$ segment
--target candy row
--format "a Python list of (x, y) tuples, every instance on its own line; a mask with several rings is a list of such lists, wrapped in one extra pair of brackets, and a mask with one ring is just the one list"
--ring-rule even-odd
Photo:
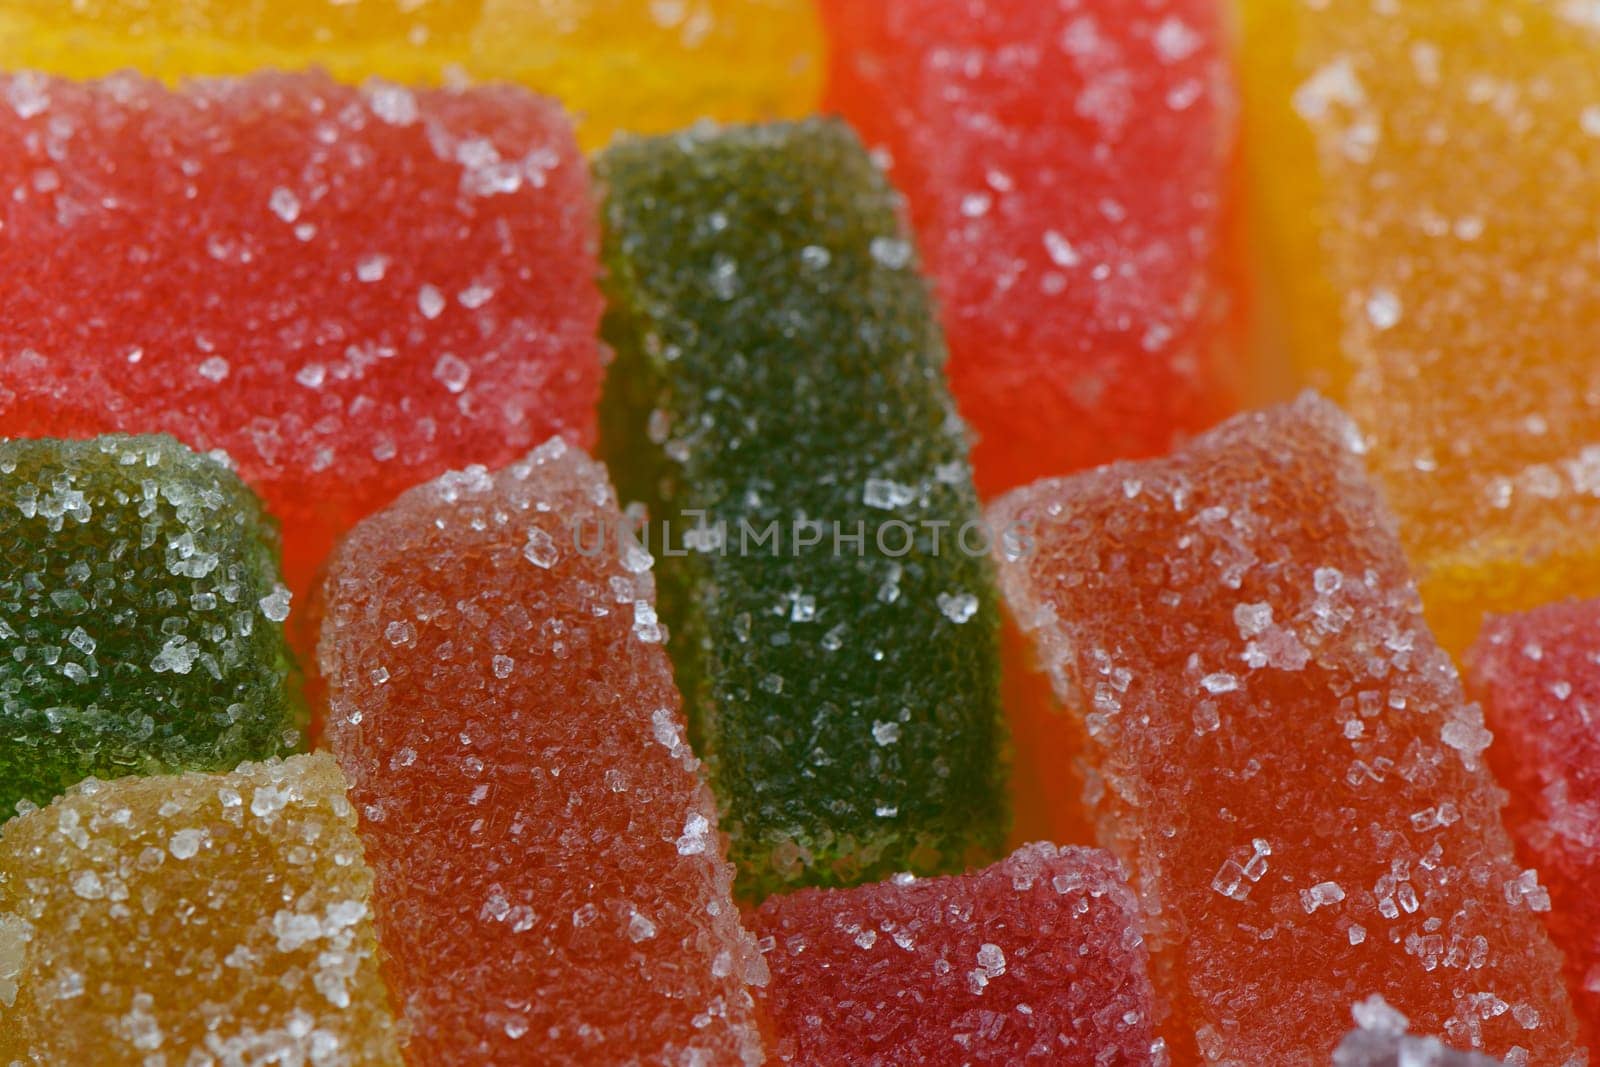
[[(1045, 746), (1019, 755), (1047, 768), (1082, 760), (1104, 851), (1034, 844), (977, 873), (775, 895), (742, 916), (714, 799), (699, 775), (659, 621), (654, 577), (697, 585), (703, 547), (650, 564), (599, 465), (556, 438), (498, 474), (475, 467), (417, 488), (357, 527), (332, 559), (315, 612), (330, 756), (247, 763), (230, 773), (89, 779), (41, 810), (27, 803), (0, 835), (0, 1053), (21, 1063), (141, 1062), (160, 1049), (211, 1062), (424, 1063), (627, 1061), (846, 1062), (868, 1051), (887, 1062), (1188, 1062), (1311, 1057), (1357, 1020), (1335, 1063), (1360, 1064), (1447, 1053), (1405, 1024), (1524, 1063), (1578, 1062), (1573, 1016), (1541, 915), (1583, 965), (1583, 851), (1565, 852), (1580, 812), (1518, 820), (1553, 863), (1557, 901), (1514, 861), (1482, 754), (1490, 735), (1424, 623), (1388, 516), (1365, 477), (1351, 424), (1320, 399), (1228, 421), (1168, 459), (1124, 464), (1019, 490), (990, 510), (1002, 587), (1081, 733), (1079, 749)], [(259, 598), (270, 531), (226, 470), (161, 438), (103, 438), (89, 442), (15, 441), (3, 446), (8, 542), (28, 546), (30, 568), (7, 579), (8, 615), (28, 619), (31, 684), (54, 686), (62, 703), (6, 749), (44, 768), (98, 748), (126, 770), (229, 759), (284, 694), (281, 587)], [(1528, 659), (1592, 690), (1600, 674), (1580, 653), (1587, 608), (1496, 625), (1480, 656), (1492, 706), (1513, 721), (1516, 748), (1557, 767), (1563, 717), (1526, 713)], [(738, 852), (754, 851), (727, 780), (763, 757), (718, 740), (745, 704), (690, 705)], [(861, 736), (815, 753), (819, 769), (864, 752), (939, 763), (951, 750), (899, 751), (900, 729), (839, 714), (823, 726)], [(183, 720), (87, 703), (71, 684), (104, 677)], [(837, 596), (796, 620), (782, 582), (766, 587), (793, 635), (868, 606)], [(705, 654), (724, 659), (750, 636), (739, 624), (703, 630)], [(772, 804), (816, 804), (822, 777), (766, 790)], [(885, 849), (924, 818), (879, 812)], [(220, 705), (211, 688), (253, 680), (255, 704)], [(620, 531), (612, 546), (569, 538), (576, 529)]]
[[(70, 436), (167, 429), (196, 447), (224, 449), (287, 527), (287, 585), (279, 585), (258, 504), (217, 466), (157, 439), (17, 445), (5, 713), (18, 724), (0, 759), (30, 805), (82, 777), (232, 765), (298, 748), (305, 723), (280, 628), (291, 594), (323, 588), (324, 656), (310, 690), (356, 793), (405, 1043), (522, 1040), (536, 990), (503, 990), (505, 967), (429, 953), (430, 923), (539, 906), (507, 888), (527, 863), (523, 835), (579, 836), (586, 793), (543, 812), (578, 738), (530, 749), (515, 720), (560, 693), (567, 716), (618, 701), (614, 666), (560, 687), (542, 660), (532, 694), (510, 682), (533, 655), (594, 651), (591, 618), (626, 620), (625, 642), (671, 646), (691, 733), (718, 802), (695, 801), (658, 840), (713, 864), (716, 817), (731, 839), (736, 896), (965, 869), (994, 857), (1004, 831), (993, 552), (1020, 632), (1013, 654), (1040, 656), (1067, 711), (1016, 709), (1023, 822), (1063, 841), (1079, 826), (1117, 855), (1138, 892), (1154, 987), (1169, 1019), (1129, 1008), (1122, 1035), (1150, 1056), (1250, 1062), (1330, 1049), (1357, 1002), (1369, 1037), (1396, 1038), (1391, 1002), (1429, 1033), (1538, 1064), (1572, 1053), (1571, 1015), (1537, 916), (1552, 903), (1533, 873), (1515, 866), (1481, 757), (1490, 739), (1415, 606), (1403, 545), (1446, 649), (1464, 648), (1486, 611), (1591, 588), (1593, 369), (1562, 347), (1583, 330), (1594, 250), (1560, 211), (1517, 216), (1495, 198), (1587, 203), (1588, 113), (1578, 110), (1594, 43), (1544, 11), (1516, 9), (1516, 48), (1472, 49), (1485, 15), (1369, 14), (1336, 6), (1294, 16), (1294, 76), (1245, 51), (1249, 112), (1302, 167), (1261, 160), (1257, 196), (1296, 352), (1346, 403), (1362, 433), (1318, 401), (1226, 425), (1167, 461), (1105, 470), (1001, 500), (982, 525), (917, 259), (887, 187), (850, 135), (820, 122), (624, 143), (600, 158), (608, 346), (616, 351), (594, 434), (600, 360), (589, 182), (559, 111), (512, 90), (423, 91), (278, 75), (165, 90), (126, 76), (92, 86), (25, 75), (9, 79), (6, 276), (1, 405), (12, 433)], [(832, 11), (833, 95), (892, 164), (943, 306), (954, 398), (980, 432), (976, 485), (988, 491), (1123, 455), (1158, 451), (1227, 410), (1240, 356), (1226, 80), (1214, 11), (1077, 14), (986, 5), (979, 18), (921, 16)], [(322, 584), (312, 578), (335, 539), (409, 486), (471, 461), (498, 469), (553, 433), (601, 451), (625, 500), (647, 502), (655, 544), (613, 503), (597, 515), (534, 493), (517, 551), (536, 570), (609, 565), (548, 603), (494, 569), (495, 551), (408, 541), (398, 605), (370, 559), (341, 587), (338, 568), (413, 498), (355, 528)], [(1506, 758), (1525, 850), (1550, 877), (1571, 990), (1587, 997), (1581, 896), (1582, 760), (1564, 778), (1552, 736), (1584, 741), (1572, 637), (1551, 708), (1510, 717)], [(1459, 120), (1490, 156), (1504, 137), (1551, 164), (1461, 188), (1440, 134), (1494, 82), (1504, 128)], [(733, 983), (690, 1020), (726, 1056), (754, 1049), (746, 1001), (763, 968), (732, 947), (709, 965)], [(447, 502), (431, 529), (495, 530), (517, 507), (472, 512), (471, 497), (571, 454), (552, 444), (494, 477), (475, 467), (431, 485)], [(1032, 948), (992, 936), (936, 958), (989, 1003)], [(877, 1047), (888, 1011), (818, 1007), (838, 990), (833, 977), (802, 1002), (821, 1039), (862, 1023), (849, 1048)], [(1512, 630), (1558, 620), (1498, 624), (1474, 661), (1490, 681), (1538, 674), (1504, 652)], [(339, 605), (383, 627), (341, 677)], [(1015, 96), (1044, 77), (1046, 39), (1071, 58), (1071, 92)], [(1063, 1032), (1102, 1011), (1041, 1009), (1032, 994), (978, 1029), (1035, 1013)], [(408, 693), (383, 658), (430, 635), (429, 661)], [(586, 1004), (640, 1004), (638, 991), (593, 965)], [(485, 885), (458, 865), (487, 839), (510, 841)], [(499, 776), (476, 730), (493, 720), (520, 756)], [(654, 941), (651, 901), (621, 895), (632, 943)], [(386, 704), (431, 750), (362, 729)], [(256, 1000), (264, 1033), (334, 1044)], [(22, 976), (38, 926), (25, 916), (3, 929)], [(774, 1029), (780, 1054), (823, 1057), (793, 1020)], [(653, 737), (679, 730), (671, 679), (651, 718)], [(320, 620), (297, 614), (290, 634), (309, 662)], [(116, 1024), (155, 1048), (140, 1000)], [(490, 574), (494, 610), (452, 595)], [(1500, 705), (1526, 707), (1539, 689), (1506, 682)], [(480, 979), (499, 989), (492, 1008), (458, 990)], [(1401, 517), (1397, 528), (1365, 479), (1364, 463)], [(1432, 374), (1448, 351), (1460, 389)], [(609, 870), (642, 856), (627, 836)], [(1177, 178), (1152, 162), (1178, 145)], [(1486, 278), (1516, 299), (1483, 300)]]
[[(1578, 5), (1502, 0), (1371, 10), (1359, 0), (1310, 5), (1240, 0), (1236, 18), (1217, 0), (1096, 0), (1080, 5), (1004, 0), (696, 0), (575, 0), (555, 5), (461, 0), (282, 3), (8, 0), (0, 9), (0, 66), (90, 77), (129, 67), (167, 78), (322, 65), (351, 82), (378, 75), (409, 84), (505, 79), (555, 94), (577, 118), (580, 143), (597, 148), (619, 131), (668, 132), (701, 116), (740, 121), (836, 111), (861, 131), (905, 194), (951, 342), (951, 387), (974, 430), (977, 486), (984, 495), (1118, 458), (1158, 454), (1249, 401), (1284, 399), (1290, 378), (1305, 379), (1344, 406), (1370, 441), (1372, 471), (1396, 512), (1433, 627), (1453, 653), (1468, 646), (1487, 611), (1521, 610), (1569, 594), (1600, 595), (1600, 556), (1592, 542), (1600, 380), (1587, 351), (1600, 257), (1590, 221), (1600, 206), (1600, 34)], [(405, 488), (468, 460), (501, 466), (556, 431), (588, 446), (595, 353), (557, 360), (552, 350), (592, 335), (583, 225), (558, 206), (582, 184), (564, 122), (506, 91), (420, 94), (375, 82), (366, 97), (317, 85), (194, 86), (174, 100), (125, 79), (98, 90), (24, 74), (0, 88), (0, 180), (12, 193), (4, 276), (30, 280), (0, 294), (0, 415), (33, 431), (29, 394), (83, 392), (85, 430), (167, 428), (139, 379), (163, 364), (162, 391), (243, 415), (248, 434), (213, 425), (183, 427), (200, 447), (226, 447), (292, 526), (287, 569), (298, 592), (337, 532)], [(304, 519), (268, 483), (315, 476), (327, 513)], [(261, 398), (238, 379), (248, 367), (322, 384)], [(532, 405), (516, 392), (529, 359), (549, 368), (538, 383), (573, 404)], [(215, 300), (262, 326), (254, 346), (204, 312)], [(101, 354), (87, 389), (59, 367), (69, 349)], [(451, 446), (462, 416), (444, 402), (459, 401), (480, 424), (475, 451)], [(357, 435), (329, 393), (384, 424)], [(153, 322), (173, 295), (190, 299), (191, 320)], [(98, 292), (121, 292), (116, 315), (91, 303)], [(418, 388), (393, 395), (374, 386), (400, 377)], [(507, 390), (507, 411), (471, 399)]]

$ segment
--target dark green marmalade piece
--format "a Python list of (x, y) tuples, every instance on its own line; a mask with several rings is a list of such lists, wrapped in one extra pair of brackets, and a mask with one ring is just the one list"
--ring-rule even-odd
[(745, 896), (757, 896), (798, 885), (848, 885), (903, 871), (936, 874), (980, 861), (1000, 846), (1005, 828), (996, 600), (967, 459), (967, 442), (943, 378), (944, 346), (890, 187), (848, 128), (831, 120), (716, 130), (707, 126), (665, 138), (619, 142), (596, 161), (604, 196), (605, 338), (616, 350), (602, 402), (602, 448), (623, 499), (647, 505), (660, 605), (697, 752), (706, 759)]
[(222, 768), (292, 751), (301, 744), (301, 722), (282, 625), (289, 597), (279, 581), (277, 532), (255, 495), (220, 463), (163, 436), (108, 436), (84, 441), (45, 439), (0, 441), (0, 822), (22, 801), (41, 804), (86, 777)]

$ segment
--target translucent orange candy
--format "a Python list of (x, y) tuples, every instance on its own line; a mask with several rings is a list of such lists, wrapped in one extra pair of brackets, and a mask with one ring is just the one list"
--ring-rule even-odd
[(604, 145), (615, 131), (664, 132), (706, 116), (729, 121), (803, 115), (815, 105), (822, 75), (820, 29), (806, 0), (273, 0), (0, 0), (0, 69), (37, 69), (77, 77), (94, 77), (129, 68), (170, 81), (189, 75), (241, 74), (269, 68), (293, 70), (317, 64), (347, 82), (377, 76), (404, 83), (435, 84), (453, 75), (520, 83), (556, 97), (581, 118), (580, 133), (587, 148)]
[(1243, 0), (1242, 77), (1260, 245), (1263, 319), (1281, 327), (1269, 347), (1289, 351), (1312, 384), (1339, 399), (1371, 442), (1370, 467), (1398, 516), (1431, 624), (1445, 648), (1460, 653), (1488, 613), (1520, 610), (1565, 595), (1600, 595), (1600, 361), (1593, 354), (1600, 316), (1600, 29), (1592, 4), (1497, 0), (1376, 4), (1366, 0)]
[[(1517, 867), (1499, 812), (1502, 795), (1479, 758), (1491, 736), (1423, 620), (1390, 516), (1362, 471), (1356, 430), (1334, 407), (1315, 397), (1224, 423), (1167, 459), (1121, 463), (1070, 478), (1041, 481), (1001, 499), (992, 510), (1004, 594), (1021, 628), (1032, 638), (1069, 716), (1084, 730), (1099, 843), (1124, 861), (1149, 913), (1152, 974), (1172, 1009), (1165, 1035), (1178, 1064), (1324, 1064), (1349, 1028), (1353, 1003), (1378, 992), (1423, 1035), (1508, 1058), (1522, 1048), (1525, 1067), (1559, 1067), (1576, 1056), (1574, 1021), (1558, 959), (1539, 922), (1550, 901), (1534, 873)], [(1024, 752), (1047, 774), (1075, 752)]]
[(330, 695), (329, 740), (350, 780), (375, 881), (374, 900), (386, 976), (409, 1030), (406, 1056), (425, 1067), (643, 1063), (751, 1067), (763, 1057), (750, 986), (766, 982), (766, 966), (735, 907), (715, 801), (698, 774), (656, 611), (650, 554), (630, 537), (603, 467), (556, 438), (496, 475), (474, 467), (417, 487), (356, 527), (330, 561), (319, 661)]

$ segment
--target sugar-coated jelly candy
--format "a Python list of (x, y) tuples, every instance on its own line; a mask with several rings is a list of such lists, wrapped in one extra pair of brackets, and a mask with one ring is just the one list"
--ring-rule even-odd
[(1230, 240), (1237, 182), (1235, 90), (1225, 52), (1223, 5), (1204, 0), (1091, 0), (1073, 4), (1026, 0), (824, 0), (821, 5), (831, 53), (826, 105), (844, 116), (893, 163), (890, 176), (905, 195), (939, 298), (951, 349), (950, 380), (957, 402), (977, 433), (973, 462), (984, 495), (1119, 458), (1159, 453), (1232, 411), (1241, 370), (1240, 259)]
[(608, 306), (604, 334), (617, 353), (602, 398), (602, 445), (624, 500), (647, 504), (665, 622), (697, 749), (706, 759), (745, 894), (757, 895), (798, 884), (851, 884), (903, 871), (955, 871), (999, 848), (1003, 831), (998, 612), (962, 429), (945, 386), (943, 342), (891, 189), (854, 136), (841, 123), (821, 120), (745, 128), (701, 128), (671, 137), (620, 142), (598, 159)]
[(944, 1065), (1044, 1063), (1086, 1067), (1142, 1067), (1166, 1063), (1165, 1050), (1154, 1033), (1155, 1009), (1143, 945), (1139, 906), (1110, 855), (1095, 849), (1027, 845), (996, 865), (971, 873), (926, 880), (904, 878), (843, 890), (806, 890), (769, 897), (753, 919), (772, 971), (764, 1002), (777, 1036), (776, 1051), (780, 1062)]
[(712, 796), (698, 778), (656, 615), (648, 555), (623, 538), (623, 517), (601, 466), (556, 438), (498, 474), (473, 467), (412, 490), (353, 530), (330, 564), (320, 652), (331, 705), (329, 739), (350, 779), (375, 880), (375, 909), (388, 978), (409, 1032), (408, 1057), (430, 1065), (650, 1063), (755, 1064), (763, 1055), (748, 985), (764, 981), (764, 963), (740, 923)]
[(1587, 3), (1499, 0), (1374, 4), (1364, 0), (1242, 0), (1241, 65), (1257, 242), (1264, 252), (1258, 303), (1272, 359), (1290, 359), (1345, 408), (1370, 441), (1369, 467), (1396, 514), (1431, 625), (1447, 650), (1462, 652), (1488, 612), (1517, 611), (1568, 595), (1600, 596), (1600, 361), (1592, 353), (1600, 319), (1600, 248), (1592, 222), (1600, 212), (1600, 21)]
[(283, 524), (288, 585), (300, 595), (338, 534), (409, 486), (456, 466), (506, 463), (556, 432), (588, 442), (599, 381), (593, 219), (586, 170), (559, 106), (510, 87), (422, 92), (376, 83), (355, 90), (316, 74), (191, 81), (175, 92), (127, 74), (87, 85), (25, 73), (1, 76), (0, 191), (6, 206), (0, 253), (0, 426), (13, 435), (80, 436), (109, 431), (167, 431), (198, 450), (224, 449)]
[(516, 82), (560, 99), (579, 117), (581, 135), (588, 146), (604, 145), (616, 131), (665, 132), (706, 116), (735, 121), (805, 114), (815, 106), (822, 74), (820, 30), (809, 0), (427, 0), (275, 0), (268, 4), (234, 0), (0, 0), (0, 66), (87, 77), (131, 69), (170, 81), (197, 75), (243, 74), (266, 68), (296, 70), (315, 65), (353, 83), (375, 76), (409, 84), (471, 79)]
[(45, 808), (13, 819), (0, 830), (0, 1063), (131, 1067), (258, 1064), (401, 1067), (396, 1025), (379, 972), (369, 902), (371, 886), (343, 777), (331, 757), (322, 754), (242, 765), (231, 773), (141, 777), (84, 782)]
[(1536, 867), (1549, 895), (1549, 912), (1543, 917), (1554, 941), (1565, 953), (1568, 981), (1592, 1054), (1600, 1057), (1600, 902), (1593, 889), (1600, 881), (1600, 734), (1593, 723), (1600, 712), (1600, 600), (1551, 604), (1520, 615), (1492, 617), (1468, 655), (1468, 677), (1496, 739), (1487, 757), (1511, 795), (1505, 818), (1524, 860)]
[(1501, 792), (1482, 762), (1491, 735), (1425, 623), (1390, 514), (1364, 472), (1356, 428), (1329, 403), (1310, 395), (1294, 403), (1231, 419), (1165, 459), (1123, 463), (1018, 490), (992, 508), (1006, 600), (1087, 739), (1099, 841), (1126, 863), (1149, 913), (1152, 966), (1158, 992), (1173, 1008), (1165, 1033), (1180, 1063), (1301, 1063), (1329, 1057), (1347, 1029), (1351, 992), (1379, 991), (1423, 1033), (1505, 1057), (1520, 1047), (1529, 1065), (1564, 1066), (1575, 1053), (1575, 1020), (1561, 980), (1561, 961), (1539, 922), (1549, 901), (1535, 874), (1518, 865), (1500, 818)]
[(291, 599), (278, 574), (278, 532), (253, 493), (216, 458), (196, 454), (169, 437), (112, 435), (84, 441), (16, 439), (0, 441), (0, 821), (12, 815), (19, 801), (42, 805), (80, 779), (177, 770), (228, 770), (243, 760), (284, 754), (299, 748), (304, 723), (283, 629)]

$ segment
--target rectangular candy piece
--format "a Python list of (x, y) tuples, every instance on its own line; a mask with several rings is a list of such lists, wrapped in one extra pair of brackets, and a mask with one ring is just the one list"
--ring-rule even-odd
[(322, 754), (241, 766), (235, 772), (84, 782), (46, 808), (13, 819), (0, 830), (0, 1062), (21, 1065), (295, 1064), (340, 1067), (401, 1067), (397, 1030), (379, 973), (369, 903), (371, 883), (342, 776), (332, 758)]
[(1435, 1038), (1407, 1035), (1408, 1019), (1393, 1008), (1378, 994), (1372, 994), (1365, 1000), (1352, 1005), (1351, 1013), (1358, 1026), (1340, 1042), (1333, 1055), (1332, 1067), (1505, 1067), (1503, 1061), (1477, 1053), (1463, 1052), (1448, 1048)]
[(429, 1065), (639, 1063), (755, 1064), (763, 1055), (747, 983), (765, 981), (765, 966), (740, 923), (712, 796), (698, 778), (655, 611), (648, 557), (636, 543), (618, 553), (623, 520), (603, 468), (556, 438), (499, 474), (472, 467), (413, 490), (357, 527), (333, 557), (327, 584), (320, 659), (331, 702), (329, 737), (351, 784), (376, 881), (375, 906), (387, 977), (410, 1031), (407, 1056)]
[(898, 227), (893, 192), (847, 127), (830, 120), (695, 132), (621, 143), (599, 158), (609, 308), (603, 329), (616, 354), (602, 400), (602, 442), (624, 500), (646, 503), (661, 564), (662, 609), (697, 748), (707, 761), (744, 893), (755, 896), (801, 884), (855, 884), (907, 870), (922, 874), (959, 870), (999, 849), (1003, 828), (997, 607), (961, 429), (942, 378), (943, 345), (910, 244)]
[(1289, 327), (1272, 348), (1289, 352), (1313, 384), (1340, 399), (1369, 441), (1372, 473), (1396, 512), (1430, 622), (1446, 649), (1463, 652), (1487, 613), (1521, 610), (1567, 595), (1600, 595), (1600, 363), (1592, 355), (1600, 320), (1600, 246), (1592, 230), (1600, 205), (1600, 25), (1588, 4), (1498, 0), (1373, 5), (1366, 0), (1296, 3), (1244, 0), (1241, 56), (1262, 268), (1262, 314)]
[(0, 76), (0, 192), (7, 206), (0, 250), (0, 422), (10, 434), (80, 436), (115, 430), (170, 432), (196, 449), (225, 449), (285, 526), (288, 585), (301, 594), (339, 533), (405, 489), (454, 466), (508, 462), (555, 432), (590, 441), (600, 374), (594, 225), (586, 170), (558, 105), (510, 88), (415, 93), (392, 85), (344, 88), (317, 74), (190, 82), (177, 92), (125, 75), (86, 85), (20, 73)]
[(1123, 457), (1156, 454), (1234, 410), (1244, 344), (1237, 328), (1240, 256), (1229, 247), (1237, 177), (1235, 92), (1226, 58), (1223, 5), (1204, 0), (1092, 0), (1068, 5), (1037, 0), (823, 0), (831, 57), (826, 102), (892, 159), (891, 177), (905, 193), (930, 274), (935, 279), (951, 350), (950, 382), (957, 401), (977, 434), (973, 459), (983, 495)]
[(777, 1035), (777, 1059), (785, 1063), (962, 1064), (1048, 1063), (1087, 1067), (1165, 1064), (1165, 1050), (1155, 1033), (1154, 1006), (1137, 902), (1108, 853), (1033, 843), (993, 866), (973, 873), (921, 881), (907, 877), (847, 890), (806, 890), (768, 898), (753, 920), (772, 972), (764, 1003)]
[(1502, 795), (1480, 760), (1491, 736), (1424, 622), (1390, 515), (1362, 470), (1359, 433), (1335, 407), (1310, 394), (1295, 403), (1232, 419), (1165, 459), (1121, 464), (1016, 491), (991, 509), (1007, 602), (1088, 738), (1085, 758), (1103, 783), (1094, 802), (1100, 843), (1122, 859), (1151, 915), (1152, 964), (1158, 991), (1174, 1009), (1166, 1035), (1179, 1062), (1267, 1064), (1325, 1061), (1346, 1031), (1349, 990), (1381, 991), (1425, 1033), (1503, 1057), (1521, 1047), (1531, 1067), (1564, 1065), (1575, 1052), (1575, 1024), (1554, 951), (1535, 913), (1547, 905), (1535, 873), (1517, 866), (1499, 814)]
[(586, 145), (600, 147), (619, 129), (660, 133), (708, 116), (729, 120), (802, 115), (816, 107), (822, 75), (820, 28), (808, 0), (560, 0), (275, 0), (271, 4), (217, 0), (0, 0), (0, 68), (41, 70), (78, 77), (96, 77), (131, 69), (171, 82), (197, 75), (245, 74), (263, 68), (294, 70), (317, 66), (350, 83), (374, 76), (412, 85), (461, 79), (520, 83), (562, 100), (579, 116)]
[(1524, 614), (1491, 618), (1468, 655), (1470, 684), (1497, 739), (1488, 754), (1492, 766), (1511, 794), (1505, 818), (1524, 860), (1535, 865), (1548, 888), (1550, 908), (1544, 919), (1553, 940), (1566, 954), (1568, 984), (1592, 1052), (1600, 1057), (1600, 902), (1594, 894), (1600, 879), (1600, 742), (1594, 723), (1600, 715), (1600, 600), (1552, 604)]
[(215, 458), (195, 454), (167, 436), (112, 436), (85, 441), (18, 439), (0, 441), (0, 821), (22, 804), (40, 805), (83, 778), (169, 771), (230, 769), (241, 761), (287, 753), (300, 747), (303, 722), (282, 625), (290, 599), (278, 576), (278, 531), (252, 492)]

